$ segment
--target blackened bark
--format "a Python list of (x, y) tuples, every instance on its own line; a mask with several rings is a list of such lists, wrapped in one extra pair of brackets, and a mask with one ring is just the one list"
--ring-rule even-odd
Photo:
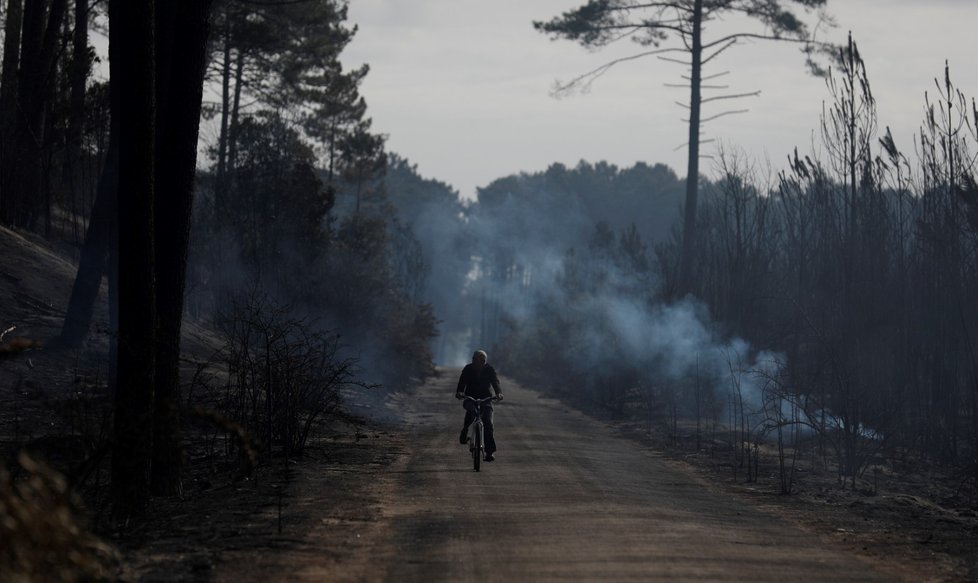
[(16, 102), (18, 91), (18, 71), (20, 55), (21, 29), (23, 18), (23, 0), (8, 0), (4, 36), (4, 48), (2, 70), (0, 77), (0, 219), (8, 224), (12, 223), (14, 207), (11, 185), (16, 149), (14, 137), (17, 122), (16, 113)]
[(39, 154), (32, 148), (36, 141), (30, 139), (28, 120), (31, 116), (31, 106), (30, 97), (34, 80), (33, 74), (37, 69), (37, 62), (43, 29), (44, 0), (25, 0), (22, 12), (22, 24), (20, 38), (19, 60), (16, 72), (15, 92), (12, 98), (10, 114), (13, 122), (9, 130), (8, 145), (4, 162), (4, 195), (7, 200), (7, 212), (4, 219), (9, 225), (24, 226), (27, 213), (24, 197), (25, 169), (23, 165), (25, 159), (32, 156), (36, 159)]
[(221, 109), (221, 118), (218, 151), (216, 182), (215, 207), (217, 216), (225, 212), (227, 207), (227, 169), (226, 162), (227, 158), (228, 130), (230, 107), (231, 44), (230, 29), (230, 16), (226, 6), (224, 16), (222, 78)]
[(233, 178), (235, 174), (238, 148), (237, 143), (241, 97), (243, 84), (244, 62), (244, 53), (239, 50), (236, 57), (234, 77), (234, 94), (231, 106), (230, 123), (227, 140), (227, 157), (225, 169), (226, 173), (225, 184), (225, 206), (217, 210), (222, 214), (222, 220), (227, 221), (230, 210), (231, 201), (228, 199), (231, 189), (234, 184)]
[(153, 216), (155, 121), (153, 0), (110, 0), (110, 75), (113, 94), (113, 113), (119, 120), (118, 272), (119, 327), (112, 466), (112, 497), (114, 514), (119, 520), (140, 515), (145, 511), (149, 490), (154, 392), (156, 320), (154, 287)]
[(25, 6), (18, 88), (19, 117), (15, 134), (17, 154), (13, 176), (12, 195), (15, 201), (14, 224), (34, 228), (43, 211), (44, 202), (40, 195), (45, 115), (47, 104), (51, 102), (55, 88), (54, 79), (56, 57), (60, 44), (60, 32), (68, 0), (53, 0), (48, 11), (45, 0), (28, 0)]
[(694, 291), (693, 272), (696, 254), (696, 230), (698, 198), (698, 177), (700, 134), (702, 44), (702, 20), (703, 4), (702, 0), (696, 0), (691, 24), (692, 28), (690, 92), (690, 108), (688, 150), (688, 165), (686, 181), (686, 191), (681, 260), (680, 258), (679, 297)]
[(90, 60), (88, 42), (88, 0), (75, 0), (74, 27), (72, 38), (72, 59), (70, 65), (70, 106), (68, 126), (68, 140), (73, 160), (77, 160), (80, 156), (82, 131), (84, 120), (84, 114), (86, 87), (87, 80), (90, 69)]
[[(87, 80), (90, 69), (90, 62), (88, 44), (88, 0), (75, 0), (74, 11), (74, 28), (72, 34), (72, 42), (71, 59), (68, 72), (70, 89), (68, 122), (66, 134), (66, 153), (64, 167), (64, 182), (67, 186), (73, 202), (78, 198), (76, 185), (79, 165), (82, 155), (82, 138), (85, 113), (85, 101)], [(79, 213), (76, 207), (73, 212)]]
[(62, 346), (74, 349), (82, 344), (90, 329), (94, 306), (105, 271), (113, 226), (116, 222), (119, 162), (119, 137), (117, 116), (113, 116), (110, 132), (108, 155), (100, 176), (98, 188), (79, 262), (79, 267), (73, 287), (59, 341)]
[(155, 212), (156, 225), (155, 250), (157, 315), (159, 319), (156, 362), (156, 388), (152, 472), (153, 494), (178, 495), (181, 491), (181, 457), (177, 409), (179, 400), (179, 358), (187, 259), (190, 231), (200, 112), (205, 68), (210, 0), (183, 0), (157, 6), (157, 162)]

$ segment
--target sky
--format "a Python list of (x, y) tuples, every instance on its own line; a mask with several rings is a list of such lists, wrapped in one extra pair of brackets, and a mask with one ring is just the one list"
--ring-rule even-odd
[[(572, 167), (580, 161), (606, 161), (625, 168), (639, 162), (668, 164), (681, 176), (686, 175), (686, 125), (681, 121), (685, 112), (676, 102), (688, 101), (688, 90), (664, 86), (683, 82), (684, 66), (648, 57), (618, 65), (594, 83), (588, 93), (552, 97), (555, 80), (569, 80), (612, 59), (642, 51), (635, 43), (620, 43), (593, 53), (567, 40), (554, 41), (533, 29), (532, 21), (549, 19), (585, 3), (577, 0), (350, 0), (349, 19), (359, 30), (342, 58), (349, 69), (367, 62), (371, 70), (361, 88), (377, 131), (388, 135), (388, 148), (416, 164), (422, 176), (448, 182), (467, 200), (494, 179), (520, 172), (540, 172), (556, 161)], [(821, 39), (842, 43), (850, 30), (864, 59), (877, 105), (881, 131), (889, 125), (899, 148), (910, 153), (924, 113), (924, 92), (935, 95), (935, 77), (943, 78), (945, 59), (949, 60), (952, 79), (968, 98), (978, 97), (978, 36), (972, 31), (978, 19), (978, 0), (828, 0), (827, 9), (838, 27), (820, 32)], [(728, 72), (721, 80), (730, 93), (761, 92), (757, 97), (731, 101), (704, 112), (705, 116), (728, 109), (749, 109), (747, 113), (723, 117), (706, 125), (704, 155), (712, 155), (720, 143), (725, 150), (739, 150), (762, 169), (780, 170), (795, 146), (801, 153), (818, 152), (817, 133), (823, 103), (830, 97), (824, 80), (808, 75), (797, 46), (756, 40), (735, 46), (720, 57), (706, 74)], [(715, 173), (715, 158), (701, 161), (701, 175)], [(717, 23), (717, 32), (737, 30), (738, 21)]]

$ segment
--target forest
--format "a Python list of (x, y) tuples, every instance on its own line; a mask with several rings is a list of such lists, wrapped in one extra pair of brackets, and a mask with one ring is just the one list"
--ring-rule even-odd
[[(777, 444), (779, 492), (792, 494), (798, 456), (818, 457), (843, 489), (864, 488), (878, 468), (930, 464), (962, 483), (978, 486), (978, 292), (978, 110), (946, 66), (920, 105), (920, 130), (913, 143), (897, 143), (878, 111), (871, 78), (854, 40), (828, 50), (823, 113), (815, 130), (818, 154), (802, 146), (771, 171), (734, 146), (724, 146), (708, 171), (690, 163), (692, 180), (653, 160), (624, 167), (598, 160), (512, 173), (481, 187), (472, 201), (386, 145), (388, 136), (374, 129), (363, 85), (370, 67), (347, 68), (340, 57), (357, 33), (344, 0), (269, 3), (238, 0), (4, 0), (0, 88), (0, 218), (6, 237), (25, 237), (72, 263), (70, 291), (44, 334), (31, 334), (12, 308), (1, 312), (0, 360), (6, 412), (0, 416), (0, 512), (17, 519), (0, 523), (0, 568), (19, 569), (25, 580), (50, 576), (51, 555), (66, 552), (60, 567), (82, 579), (105, 577), (113, 551), (72, 516), (92, 513), (92, 532), (124, 532), (168, 497), (187, 495), (204, 471), (229, 482), (287, 465), (341, 425), (359, 423), (391, 395), (413, 390), (483, 347), (504, 375), (605, 419), (632, 420), (669, 436), (691, 431), (697, 443), (724, 443), (741, 476), (756, 482), (761, 444)], [(73, 378), (75, 389), (34, 402), (21, 387), (38, 362)], [(535, 24), (541, 32), (586, 40), (566, 20)], [(46, 545), (35, 544), (40, 531), (62, 527), (73, 533)], [(46, 496), (48, 506), (30, 511), (25, 501)]]

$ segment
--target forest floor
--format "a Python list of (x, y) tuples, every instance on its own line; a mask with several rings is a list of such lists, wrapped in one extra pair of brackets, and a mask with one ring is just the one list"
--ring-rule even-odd
[[(121, 558), (114, 571), (122, 581), (277, 580), (289, 573), (303, 579), (362, 580), (421, 577), (425, 571), (479, 579), (479, 572), (457, 572), (459, 565), (443, 557), (399, 557), (399, 550), (438, 550), (471, 542), (467, 534), (446, 523), (458, 501), (449, 498), (456, 487), (465, 493), (471, 473), (456, 473), (442, 465), (465, 463), (457, 444), (450, 446), (458, 410), (436, 417), (415, 408), (418, 395), (391, 395), (384, 410), (376, 402), (368, 404), (371, 420), (337, 424), (331, 433), (313, 442), (306, 456), (283, 467), (263, 468), (251, 479), (232, 480), (202, 462), (191, 466), (183, 498), (155, 499), (149, 518), (120, 530), (107, 526), (103, 474), (88, 478), (90, 523), (97, 534), (119, 549)], [(574, 424), (587, 423), (609, 434), (605, 447), (626, 449), (637, 464), (654, 463), (645, 479), (653, 491), (657, 479), (669, 478), (663, 487), (691, 480), (752, 514), (769, 515), (822, 541), (827, 549), (851, 555), (890, 577), (911, 581), (978, 581), (978, 506), (973, 483), (945, 475), (933, 468), (880, 475), (875, 494), (865, 481), (856, 490), (839, 488), (832, 469), (801, 467), (792, 496), (779, 496), (776, 459), (771, 452), (761, 456), (760, 480), (749, 484), (717, 447), (697, 450), (691, 432), (682, 432), (678, 442), (657, 431), (649, 435), (640, 424), (572, 417)], [(66, 473), (91, 451), (93, 441), (104, 439), (108, 421), (97, 414), (107, 408), (104, 382), (106, 334), (96, 334), (82, 350), (62, 351), (35, 348), (0, 364), (0, 456), (9, 469), (17, 449), (26, 444)], [(59, 331), (75, 269), (71, 261), (41, 241), (3, 229), (0, 233), (0, 298), (0, 331), (16, 326), (5, 339), (18, 336), (47, 345)], [(573, 470), (543, 479), (572, 484), (564, 503), (578, 504), (578, 496), (603, 479), (614, 481), (621, 476), (581, 477)], [(190, 360), (205, 358), (215, 345), (208, 330), (189, 324), (184, 342)], [(493, 472), (514, 484), (520, 479), (505, 454), (499, 464), (489, 466), (473, 487), (489, 487)], [(531, 427), (526, 429), (524, 455), (535, 456), (545, 446)], [(526, 405), (542, 403), (548, 414), (569, 409), (527, 392)], [(596, 513), (609, 510), (609, 493), (600, 486), (593, 494)], [(565, 465), (604, 463), (601, 456), (580, 461), (573, 452), (560, 451)], [(503, 559), (521, 558), (516, 567), (531, 568), (520, 548), (506, 546)], [(405, 522), (405, 512), (433, 504), (416, 522)], [(516, 506), (514, 516), (533, 511), (547, 501), (540, 499), (535, 506)], [(498, 526), (500, 539), (510, 538), (512, 524)], [(96, 312), (96, 328), (105, 330), (105, 311)], [(430, 385), (417, 389), (431, 407)], [(505, 433), (520, 422), (518, 418), (500, 423)], [(504, 498), (520, 498), (520, 493), (506, 489)], [(538, 541), (532, 536), (521, 543), (528, 548)], [(645, 504), (645, 493), (630, 492)], [(419, 437), (427, 449), (418, 449)]]

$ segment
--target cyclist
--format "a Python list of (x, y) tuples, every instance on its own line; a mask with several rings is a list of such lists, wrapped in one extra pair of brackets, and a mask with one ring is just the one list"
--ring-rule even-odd
[[(461, 373), (456, 390), (456, 398), (461, 399), (468, 396), (474, 399), (480, 399), (492, 396), (490, 389), (494, 392), (497, 399), (502, 400), (503, 396), (501, 392), (500, 385), (496, 372), (492, 366), (487, 363), (487, 352), (478, 349), (473, 355), (472, 362), (464, 367)], [(484, 425), (485, 449), (486, 454), (485, 461), (489, 462), (493, 461), (496, 448), (493, 431), (493, 410), (491, 401), (482, 406), (482, 418)], [(474, 419), (474, 406), (471, 401), (467, 400), (462, 404), (466, 411), (463, 427), (460, 436), (460, 443), (467, 443), (468, 426)]]

